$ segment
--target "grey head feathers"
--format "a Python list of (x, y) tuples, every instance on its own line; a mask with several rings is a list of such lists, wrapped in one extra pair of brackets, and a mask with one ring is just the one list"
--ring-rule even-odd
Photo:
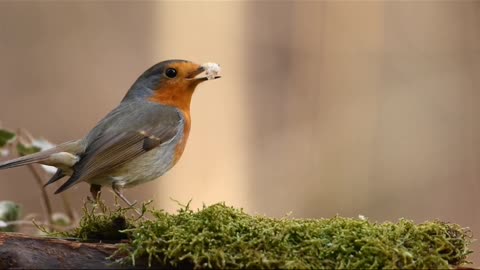
[(160, 83), (165, 79), (166, 79), (164, 75), (166, 69), (171, 65), (175, 63), (185, 63), (191, 61), (183, 60), (176, 59), (174, 60), (169, 60), (158, 63), (154, 65), (141, 74), (139, 77), (131, 87), (121, 102), (137, 99), (145, 99), (151, 96)]

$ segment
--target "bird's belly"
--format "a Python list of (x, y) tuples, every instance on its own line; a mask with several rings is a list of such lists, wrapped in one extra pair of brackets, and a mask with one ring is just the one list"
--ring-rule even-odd
[(92, 179), (88, 182), (91, 184), (95, 184), (105, 186), (114, 183), (119, 186), (124, 187), (130, 187), (150, 181), (151, 181), (159, 177), (169, 170), (174, 164), (176, 142), (172, 142), (168, 144), (147, 152), (125, 164), (111, 171), (107, 176), (99, 178)]

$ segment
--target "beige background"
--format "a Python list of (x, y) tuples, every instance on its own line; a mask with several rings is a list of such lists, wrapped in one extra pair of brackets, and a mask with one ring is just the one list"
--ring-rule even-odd
[[(193, 125), (189, 143), (181, 162), (162, 179), (128, 191), (128, 197), (138, 200), (154, 199), (158, 206), (173, 211), (178, 206), (170, 198), (185, 202), (192, 198), (195, 207), (220, 201), (243, 208), (249, 212), (280, 216), (290, 211), (297, 217), (329, 217), (336, 214), (355, 217), (361, 214), (378, 221), (395, 220), (402, 217), (421, 221), (439, 219), (471, 227), (476, 237), (480, 231), (479, 192), (480, 186), (480, 33), (480, 1), (321, 2), (57, 2), (4, 2), (0, 4), (0, 119), (4, 125), (12, 128), (23, 127), (56, 143), (83, 136), (97, 121), (116, 105), (139, 74), (154, 63), (171, 58), (182, 58), (200, 62), (215, 61), (223, 66), (223, 78), (200, 86), (194, 97), (192, 110)], [(41, 212), (37, 187), (26, 169), (20, 168), (0, 172), (0, 199), (15, 200), (22, 204), (26, 213)], [(66, 193), (78, 208), (88, 192), (87, 184), (81, 184)], [(477, 254), (473, 258), (478, 266), (480, 258)], [(111, 193), (105, 192), (103, 197), (112, 198)], [(61, 203), (56, 195), (53, 202)]]

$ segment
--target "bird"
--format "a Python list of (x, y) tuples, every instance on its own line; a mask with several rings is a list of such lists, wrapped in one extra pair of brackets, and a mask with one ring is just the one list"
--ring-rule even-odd
[(158, 178), (168, 171), (178, 162), (184, 151), (189, 135), (191, 127), (190, 104), (194, 91), (199, 84), (206, 81), (221, 78), (217, 75), (220, 70), (219, 65), (214, 63), (200, 65), (186, 60), (167, 60), (154, 65), (141, 74), (129, 89), (119, 105), (98, 122), (84, 138), (63, 143), (53, 148), (0, 163), (0, 170), (35, 163), (57, 167), (57, 171), (44, 186), (45, 187), (67, 176), (70, 177), (54, 192), (57, 194), (65, 191), (78, 183), (85, 182), (90, 184), (90, 192), (94, 200), (98, 200), (102, 186), (110, 187), (116, 195), (132, 208), (135, 203), (131, 203), (123, 194), (123, 190)]

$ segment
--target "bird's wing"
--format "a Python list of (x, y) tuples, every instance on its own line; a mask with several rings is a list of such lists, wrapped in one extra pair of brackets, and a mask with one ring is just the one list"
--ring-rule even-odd
[(156, 104), (143, 102), (142, 104), (122, 104), (103, 119), (92, 131), (87, 137), (88, 144), (85, 153), (81, 157), (80, 161), (74, 166), (74, 173), (55, 193), (62, 192), (77, 183), (103, 175), (116, 168), (149, 151), (166, 143), (175, 138), (183, 126), (183, 118), (176, 108)]

